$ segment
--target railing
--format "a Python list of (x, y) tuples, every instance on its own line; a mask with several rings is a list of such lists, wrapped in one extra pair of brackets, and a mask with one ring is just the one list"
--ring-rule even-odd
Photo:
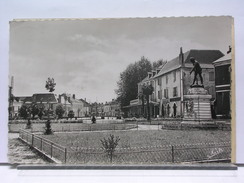
[[(153, 164), (172, 163), (207, 162), (213, 162), (230, 161), (231, 155), (231, 142), (222, 142), (220, 143), (204, 143), (192, 144), (172, 145), (156, 146), (136, 147), (120, 148), (116, 148), (112, 158), (113, 159), (112, 164)], [(29, 132), (21, 129), (19, 133), (19, 138), (45, 155), (53, 160), (58, 163), (89, 164), (107, 164), (111, 163), (108, 154), (101, 148), (95, 148), (74, 146), (69, 148), (71, 150), (67, 151), (67, 148), (60, 145), (35, 134)]]
[[(113, 154), (112, 163), (117, 164), (151, 164), (174, 163), (213, 162), (230, 161), (231, 153), (231, 149), (230, 142), (225, 142), (221, 143), (211, 143), (203, 144), (205, 143), (193, 144), (176, 145), (154, 146), (143, 147), (123, 148), (117, 148)], [(107, 164), (111, 163), (108, 155), (100, 148), (89, 148), (71, 147), (72, 151), (69, 152), (69, 162), (76, 164), (82, 163), (83, 164), (96, 164), (98, 163), (103, 164)]]
[(19, 138), (34, 148), (40, 152), (53, 160), (57, 163), (62, 163), (60, 162), (66, 163), (67, 159), (67, 148), (60, 145), (42, 137), (25, 130), (21, 129), (20, 128), (19, 134)]

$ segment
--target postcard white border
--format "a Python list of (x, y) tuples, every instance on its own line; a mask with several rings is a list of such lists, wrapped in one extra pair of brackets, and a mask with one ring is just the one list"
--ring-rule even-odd
[[(0, 141), (0, 145), (1, 149), (0, 154), (0, 162), (7, 160), (7, 115), (7, 102), (8, 68), (8, 33), (9, 29), (8, 25), (8, 21), (17, 18), (99, 18), (104, 18), (113, 17), (117, 18), (124, 17), (160, 17), (183, 16), (201, 16), (212, 15), (216, 16), (225, 15), (229, 15), (234, 17), (235, 27), (235, 61), (236, 83), (236, 145), (237, 149), (236, 160), (237, 163), (244, 163), (244, 147), (243, 143), (244, 135), (243, 131), (244, 129), (244, 115), (242, 115), (243, 111), (244, 95), (243, 96), (244, 87), (243, 82), (244, 74), (243, 70), (244, 66), (243, 57), (244, 59), (244, 37), (243, 33), (244, 21), (244, 13), (242, 9), (244, 4), (244, 1), (238, 0), (231, 1), (227, 0), (218, 1), (210, 0), (195, 1), (189, 0), (173, 0), (169, 1), (165, 0), (145, 0), (115, 1), (111, 0), (101, 1), (102, 0), (78, 1), (74, 0), (64, 1), (55, 0), (49, 1), (38, 1), (30, 0), (20, 1), (16, 0), (6, 1), (2, 0), (0, 3), (0, 25), (1, 29), (0, 40), (0, 99), (0, 132), (1, 136)], [(6, 146), (6, 150), (2, 148)]]

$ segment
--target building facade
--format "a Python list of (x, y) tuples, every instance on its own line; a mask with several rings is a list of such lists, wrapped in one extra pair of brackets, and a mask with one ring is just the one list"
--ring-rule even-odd
[(213, 62), (215, 69), (215, 89), (216, 93), (215, 108), (215, 112), (217, 117), (222, 118), (231, 118), (231, 71), (231, 54), (228, 54)]
[[(199, 62), (202, 68), (203, 83), (204, 87), (208, 92), (214, 99), (216, 97), (215, 88), (215, 70), (213, 64), (213, 62), (222, 57), (223, 53), (218, 50), (190, 50), (184, 53), (183, 53), (181, 48), (179, 56), (166, 63), (157, 69), (149, 72), (147, 77), (138, 84), (138, 97), (141, 90), (143, 84), (148, 84), (152, 85), (154, 89), (153, 93), (150, 97), (150, 115), (153, 117), (183, 117), (184, 112), (184, 95), (187, 95), (188, 90), (193, 81), (193, 73), (191, 77), (190, 72), (193, 67), (192, 63), (190, 62), (190, 58), (193, 57)], [(136, 113), (141, 114), (142, 109), (141, 105), (138, 100), (138, 105)], [(129, 110), (128, 110), (130, 114), (134, 107), (133, 111), (135, 114), (135, 103), (134, 106), (128, 106)]]
[(116, 117), (121, 115), (121, 113), (120, 102), (119, 104), (116, 100), (112, 99), (112, 101), (108, 102), (107, 101), (104, 105), (104, 116), (109, 117)]

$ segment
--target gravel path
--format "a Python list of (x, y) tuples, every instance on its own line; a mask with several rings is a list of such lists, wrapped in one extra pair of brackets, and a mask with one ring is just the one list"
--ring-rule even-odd
[(9, 148), (8, 155), (8, 159), (9, 163), (18, 164), (48, 164), (49, 162), (44, 159), (37, 154), (37, 153), (30, 149), (28, 145), (24, 144), (23, 142), (18, 139), (18, 133), (9, 133), (8, 138), (8, 150)]

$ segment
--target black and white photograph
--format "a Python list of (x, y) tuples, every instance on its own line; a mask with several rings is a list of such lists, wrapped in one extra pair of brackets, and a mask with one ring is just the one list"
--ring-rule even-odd
[(232, 66), (234, 53), (233, 30), (233, 18), (229, 16), (210, 16), (208, 17), (117, 18), (85, 19), (15, 19), (9, 22), (9, 60), (8, 111), (8, 160), (10, 164), (30, 165), (35, 164), (48, 165), (52, 164), (73, 165), (140, 165), (147, 166), (154, 165), (177, 164), (232, 163), (232, 131), (234, 108), (232, 95), (234, 83)]

